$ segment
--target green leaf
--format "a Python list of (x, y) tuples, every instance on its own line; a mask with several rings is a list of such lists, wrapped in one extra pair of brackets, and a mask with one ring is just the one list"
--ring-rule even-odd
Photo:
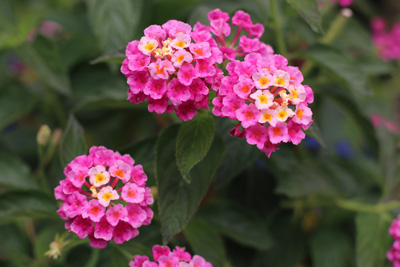
[(113, 63), (117, 63), (122, 64), (123, 60), (127, 57), (126, 56), (122, 51), (118, 50), (116, 50), (102, 56), (98, 57), (90, 62), (90, 64), (94, 64), (106, 62)]
[(320, 145), (325, 148), (326, 146), (326, 145), (322, 137), (322, 134), (320, 128), (315, 121), (311, 125), (308, 130), (308, 134), (317, 140)]
[(205, 221), (197, 219), (192, 219), (186, 226), (183, 231), (185, 236), (193, 250), (196, 254), (200, 255), (208, 261), (215, 267), (223, 267), (226, 260), (224, 245), (221, 238), (216, 230), (210, 224)]
[(400, 178), (397, 158), (398, 156), (398, 148), (397, 146), (398, 142), (398, 138), (397, 138), (385, 128), (381, 126), (376, 129), (376, 133), (379, 144), (379, 162), (383, 175), (383, 179), (380, 180), (383, 182), (382, 188), (383, 187), (386, 193), (394, 188), (396, 183), (398, 183)]
[(0, 196), (0, 223), (4, 223), (9, 222), (21, 217), (25, 217), (40, 218), (44, 217), (51, 218), (57, 218), (56, 209), (57, 211), (57, 206), (54, 200), (43, 193), (35, 191), (15, 191), (11, 192), (6, 192)]
[(30, 112), (38, 101), (38, 97), (29, 90), (27, 88), (19, 87), (14, 84), (10, 85), (5, 85), (0, 91), (0, 132), (7, 126), (12, 123), (16, 121), (22, 117)]
[(347, 236), (341, 231), (334, 229), (319, 229), (311, 236), (310, 241), (311, 255), (314, 267), (326, 267), (349, 266), (348, 262), (351, 258), (353, 256), (352, 251), (352, 246), (351, 242)]
[(37, 183), (32, 176), (29, 167), (22, 161), (17, 158), (7, 154), (0, 154), (0, 168), (2, 171), (2, 175), (0, 175), (0, 187), (10, 189), (28, 190), (29, 189), (38, 189), (39, 187)]
[(107, 52), (125, 47), (133, 38), (138, 24), (141, 18), (142, 4), (142, 0), (87, 0), (88, 14), (89, 21), (94, 33), (98, 39), (103, 50), (103, 51)]
[(358, 267), (371, 267), (384, 266), (385, 261), (387, 264), (386, 253), (391, 246), (392, 240), (388, 232), (391, 222), (384, 215), (369, 213), (359, 213), (356, 217), (356, 227), (357, 231), (356, 242), (356, 258)]
[(298, 12), (301, 16), (310, 26), (315, 32), (322, 33), (323, 31), (321, 23), (322, 21), (321, 15), (319, 11), (318, 4), (316, 0), (287, 0), (287, 2), (293, 6)]
[(360, 68), (351, 57), (340, 50), (327, 45), (318, 44), (310, 47), (304, 52), (304, 55), (314, 61), (319, 65), (330, 71), (330, 73), (335, 77), (347, 88), (352, 91), (353, 90), (357, 93), (368, 94), (372, 94), (368, 85), (366, 76)]
[(219, 231), (242, 245), (249, 246), (261, 250), (266, 250), (270, 248), (273, 243), (271, 235), (268, 231), (264, 222), (253, 214), (245, 207), (235, 203), (227, 202), (219, 202), (204, 209), (199, 215), (202, 218), (206, 220)]
[(181, 177), (175, 161), (175, 147), (179, 126), (173, 125), (164, 130), (159, 137), (156, 146), (156, 177), (158, 186), (159, 204), (159, 212), (161, 219), (163, 241), (166, 243), (177, 233), (183, 229), (194, 213), (208, 188), (214, 173), (220, 162), (224, 154), (224, 146), (221, 138), (215, 138), (211, 147), (205, 158), (190, 171), (192, 179), (190, 184), (186, 183)]
[[(216, 173), (216, 187), (220, 188), (228, 184), (238, 175), (248, 167), (255, 159), (258, 154), (257, 148), (248, 144), (243, 138), (239, 138), (233, 137), (228, 132), (235, 126), (232, 121), (227, 119), (223, 119), (218, 122), (217, 128), (217, 132), (219, 132), (223, 138), (225, 143), (227, 152), (218, 169)], [(240, 153), (236, 152), (240, 151)]]
[(138, 243), (133, 242), (129, 242), (121, 245), (113, 245), (112, 248), (112, 252), (111, 257), (112, 265), (113, 267), (128, 266), (129, 261), (131, 261), (134, 255), (146, 255), (150, 257), (152, 255), (152, 251), (146, 247)]
[(328, 172), (323, 168), (322, 164), (318, 164), (313, 162), (307, 162), (309, 163), (304, 163), (290, 173), (289, 175), (280, 177), (278, 181), (278, 185), (276, 189), (277, 193), (285, 194), (286, 196), (293, 197), (300, 197), (308, 195), (313, 194), (328, 196), (337, 195), (336, 183)]
[(86, 143), (84, 139), (84, 132), (82, 127), (72, 114), (70, 115), (68, 123), (61, 142), (61, 147), (60, 151), (61, 155), (61, 160), (64, 167), (76, 157), (87, 153), (87, 147)]
[(190, 183), (190, 170), (201, 160), (202, 160), (207, 153), (214, 137), (214, 124), (213, 117), (208, 113), (200, 113), (190, 121), (189, 121), (182, 124), (179, 130), (176, 145), (176, 161), (183, 178), (186, 182)]
[(42, 81), (55, 90), (65, 95), (70, 94), (70, 83), (66, 68), (61, 57), (60, 51), (54, 42), (42, 36), (37, 35), (33, 43), (26, 43), (15, 50), (20, 59), (37, 73)]

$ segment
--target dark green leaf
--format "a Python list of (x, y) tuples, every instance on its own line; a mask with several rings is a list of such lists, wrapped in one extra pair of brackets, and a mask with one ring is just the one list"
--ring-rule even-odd
[(200, 113), (190, 121), (183, 123), (180, 127), (178, 134), (176, 145), (176, 162), (184, 180), (190, 183), (190, 171), (198, 162), (202, 160), (207, 153), (214, 137), (214, 124), (213, 117), (208, 113)]
[(34, 191), (17, 191), (13, 192), (7, 192), (0, 196), (0, 222), (3, 223), (11, 221), (21, 217), (29, 217), (36, 218), (45, 217), (56, 218), (59, 216), (56, 214), (57, 206), (54, 200), (46, 195), (40, 192)]
[(272, 238), (266, 227), (265, 222), (255, 216), (244, 207), (238, 204), (226, 202), (221, 202), (208, 207), (200, 213), (201, 217), (211, 223), (219, 231), (242, 245), (250, 246), (260, 250), (268, 250), (273, 244)]
[(399, 182), (399, 171), (397, 158), (398, 156), (398, 146), (397, 148), (398, 141), (393, 134), (383, 127), (378, 127), (376, 130), (377, 138), (379, 142), (379, 162), (383, 175), (383, 179), (382, 179), (384, 191), (387, 192), (392, 189), (393, 189), (395, 184)]
[(72, 114), (70, 115), (67, 127), (64, 133), (63, 138), (61, 142), (61, 160), (64, 167), (76, 157), (87, 153), (87, 146), (83, 134), (84, 132), (82, 127)]
[(95, 64), (104, 62), (117, 63), (122, 64), (123, 61), (126, 57), (124, 53), (119, 50), (115, 51), (113, 51), (105, 55), (99, 57), (95, 59), (90, 62), (91, 64)]
[(61, 57), (60, 51), (54, 42), (39, 35), (35, 39), (33, 43), (26, 43), (18, 48), (16, 51), (21, 60), (38, 74), (41, 80), (49, 86), (60, 93), (67, 95), (70, 94), (70, 83), (66, 68)]
[(335, 182), (329, 173), (325, 170), (321, 164), (317, 164), (312, 162), (308, 162), (300, 165), (287, 176), (279, 177), (278, 185), (275, 192), (284, 194), (290, 197), (298, 197), (305, 196), (311, 194), (321, 194), (326, 196), (329, 195), (331, 196), (337, 194), (337, 186)]
[(348, 266), (348, 263), (352, 256), (352, 246), (351, 242), (347, 236), (342, 232), (338, 230), (334, 229), (319, 229), (312, 235), (310, 240), (311, 254), (313, 262), (313, 266), (318, 267), (327, 267)]
[(348, 55), (337, 49), (327, 45), (318, 44), (310, 47), (304, 52), (304, 55), (314, 61), (319, 65), (329, 70), (331, 74), (335, 76), (344, 86), (350, 90), (355, 90), (355, 93), (371, 94), (369, 86), (368, 86), (366, 77), (362, 70), (358, 67), (354, 60), (348, 56)]
[(37, 189), (39, 188), (37, 183), (32, 176), (29, 167), (23, 162), (17, 158), (10, 155), (0, 154), (0, 168), (2, 171), (2, 175), (0, 175), (0, 187), (4, 188), (24, 190), (33, 189)]
[(208, 261), (215, 267), (223, 267), (225, 262), (225, 254), (224, 245), (221, 238), (216, 231), (210, 224), (205, 221), (197, 219), (192, 219), (186, 226), (183, 232), (189, 243), (192, 248), (196, 254), (200, 255)]
[(5, 85), (5, 87), (0, 90), (0, 132), (7, 126), (21, 118), (23, 116), (29, 113), (38, 101), (38, 97), (26, 88), (18, 87), (14, 85)]
[(287, 0), (287, 2), (291, 4), (299, 13), (303, 18), (310, 26), (313, 30), (317, 32), (322, 33), (323, 31), (321, 23), (322, 19), (321, 20), (321, 15), (319, 11), (318, 4), (316, 0)]
[(111, 258), (113, 267), (128, 266), (129, 261), (131, 261), (134, 255), (146, 255), (151, 256), (152, 253), (151, 250), (144, 246), (138, 243), (133, 242), (129, 242), (121, 245), (114, 245), (112, 248), (112, 253)]
[(320, 145), (325, 148), (326, 146), (326, 145), (322, 137), (321, 131), (319, 127), (315, 121), (311, 125), (308, 130), (310, 135), (317, 140)]
[(192, 180), (189, 185), (182, 179), (175, 161), (175, 147), (179, 126), (174, 124), (162, 132), (156, 144), (156, 175), (158, 187), (159, 203), (159, 209), (162, 225), (162, 231), (163, 241), (167, 242), (177, 233), (183, 229), (194, 213), (207, 190), (211, 181), (213, 174), (221, 161), (224, 154), (224, 147), (221, 138), (214, 138), (214, 141), (209, 151), (204, 159), (192, 169), (191, 174)]
[(357, 267), (373, 267), (382, 266), (386, 261), (386, 253), (391, 246), (392, 240), (388, 232), (391, 221), (386, 216), (370, 213), (359, 213), (356, 218), (356, 224), (357, 234), (356, 243), (357, 255)]
[[(217, 131), (220, 133), (224, 140), (226, 147), (227, 152), (216, 173), (216, 187), (218, 188), (222, 187), (226, 185), (230, 182), (253, 162), (257, 155), (257, 148), (248, 144), (244, 139), (233, 137), (228, 133), (235, 125), (231, 123), (233, 121), (225, 119), (227, 120), (220, 120), (217, 127)], [(240, 153), (236, 152), (240, 151)]]
[(99, 41), (103, 51), (107, 52), (125, 47), (132, 40), (141, 17), (142, 0), (87, 0), (89, 21), (94, 32)]

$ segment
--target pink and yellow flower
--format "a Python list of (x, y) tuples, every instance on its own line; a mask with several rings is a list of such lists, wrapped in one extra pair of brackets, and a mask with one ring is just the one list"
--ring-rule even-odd
[[(92, 147), (87, 155), (77, 157), (66, 166), (64, 172), (67, 177), (54, 190), (56, 199), (64, 201), (57, 212), (66, 221), (65, 226), (68, 231), (76, 233), (80, 239), (88, 236), (93, 247), (104, 248), (112, 238), (117, 243), (124, 242), (137, 235), (140, 226), (149, 224), (153, 216), (153, 211), (147, 206), (153, 203), (153, 199), (150, 193), (150, 188), (145, 187), (147, 178), (141, 165), (134, 165), (134, 160), (128, 155), (123, 155), (103, 147)], [(129, 204), (116, 203), (123, 199)]]

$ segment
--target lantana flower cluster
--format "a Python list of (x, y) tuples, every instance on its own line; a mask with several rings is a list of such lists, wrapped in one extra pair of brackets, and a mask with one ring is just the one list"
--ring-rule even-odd
[(168, 246), (164, 246), (154, 245), (152, 250), (154, 261), (150, 261), (150, 259), (146, 256), (136, 255), (129, 263), (129, 267), (167, 267), (165, 266), (174, 267), (212, 267), (212, 264), (208, 262), (202, 257), (198, 255), (191, 256), (189, 252), (185, 252), (185, 249), (177, 246), (172, 252)]
[(371, 20), (372, 36), (372, 40), (377, 50), (379, 55), (382, 59), (386, 61), (395, 60), (400, 60), (400, 22), (394, 23), (389, 31), (387, 28), (387, 22), (382, 18), (378, 17)]
[(310, 86), (302, 85), (303, 76), (297, 67), (287, 66), (288, 62), (286, 58), (280, 55), (263, 56), (257, 53), (252, 53), (247, 55), (243, 61), (234, 60), (227, 64), (228, 76), (222, 78), (213, 88), (217, 88), (217, 97), (211, 102), (214, 104), (213, 115), (240, 121), (230, 133), (238, 137), (244, 137), (249, 144), (255, 145), (269, 156), (281, 142), (291, 142), (297, 145), (305, 138), (304, 130), (308, 128), (312, 122), (312, 111), (307, 105), (315, 100)]
[(387, 253), (387, 257), (394, 267), (400, 267), (400, 215), (395, 219), (394, 219), (389, 229), (389, 232), (395, 241), (391, 248)]
[[(249, 14), (239, 10), (231, 17), (217, 8), (208, 13), (209, 25), (204, 25), (198, 22), (191, 28), (188, 24), (174, 20), (169, 21), (161, 26), (153, 25), (144, 30), (145, 36), (139, 40), (130, 42), (126, 49), (126, 57), (121, 68), (122, 73), (126, 75), (130, 87), (128, 91), (128, 100), (137, 104), (147, 99), (149, 111), (160, 113), (175, 111), (179, 118), (184, 121), (192, 119), (199, 108), (208, 108), (209, 89), (216, 91), (216, 97), (211, 101), (214, 106), (213, 111), (214, 116), (226, 117), (240, 122), (231, 132), (232, 136), (245, 137), (249, 144), (255, 145), (269, 156), (281, 142), (291, 142), (298, 145), (305, 136), (304, 132), (312, 122), (312, 113), (308, 104), (313, 102), (313, 93), (310, 87), (302, 84), (303, 76), (297, 67), (289, 66), (287, 59), (280, 55), (275, 54), (270, 46), (259, 41), (265, 29), (261, 24), (252, 22)], [(226, 68), (227, 75), (217, 66), (224, 61)], [(232, 30), (237, 31), (231, 35)]]
[(128, 91), (128, 100), (137, 104), (147, 99), (148, 105), (148, 110), (159, 114), (175, 110), (178, 117), (184, 121), (191, 120), (197, 113), (197, 109), (208, 108), (208, 98), (209, 90), (207, 85), (212, 82), (212, 78), (220, 72), (215, 63), (222, 63), (222, 52), (217, 48), (217, 44), (209, 32), (192, 32), (192, 26), (176, 20), (170, 20), (161, 26), (153, 24), (144, 30), (145, 35), (138, 41), (131, 41), (126, 48), (126, 58), (123, 62), (121, 69), (122, 73), (127, 77), (127, 82), (130, 87)]
[(141, 165), (134, 165), (134, 160), (127, 154), (123, 155), (101, 146), (90, 148), (89, 155), (82, 155), (77, 157), (68, 164), (64, 170), (66, 178), (60, 181), (60, 185), (55, 188), (55, 198), (63, 202), (61, 206), (57, 212), (65, 221), (65, 227), (68, 231), (76, 233), (78, 237), (82, 239), (89, 237), (91, 246), (103, 249), (112, 238), (117, 245), (125, 242), (139, 234), (138, 227), (150, 224), (154, 212), (147, 206), (152, 204), (153, 200), (150, 190), (146, 185), (147, 177)]

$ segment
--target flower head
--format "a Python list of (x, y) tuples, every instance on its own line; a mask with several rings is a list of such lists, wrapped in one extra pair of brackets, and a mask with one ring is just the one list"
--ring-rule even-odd
[(301, 84), (303, 77), (297, 67), (287, 66), (288, 60), (280, 55), (271, 55), (265, 56), (258, 53), (251, 53), (245, 56), (244, 61), (233, 60), (227, 65), (228, 75), (220, 79), (222, 84), (216, 88), (217, 96), (213, 101), (214, 106), (213, 115), (221, 117), (227, 117), (240, 121), (231, 133), (240, 138), (244, 136), (249, 144), (255, 145), (269, 156), (281, 142), (291, 142), (298, 145), (305, 136), (303, 130), (308, 128), (312, 122), (312, 112), (308, 105), (313, 102), (313, 94), (311, 88)]
[(148, 206), (153, 200), (149, 190), (146, 186), (147, 177), (144, 173), (141, 165), (134, 165), (134, 160), (128, 155), (123, 155), (103, 147), (92, 147), (87, 155), (80, 156), (71, 161), (64, 170), (66, 177), (55, 189), (55, 198), (64, 201), (57, 213), (66, 221), (65, 225), (66, 229), (77, 234), (82, 239), (88, 236), (93, 247), (104, 248), (112, 238), (117, 243), (125, 242), (137, 235), (139, 227), (150, 223), (153, 213)]
[(172, 252), (169, 247), (165, 246), (154, 245), (152, 249), (153, 257), (154, 261), (152, 261), (146, 256), (137, 255), (129, 262), (129, 266), (132, 267), (183, 267), (212, 267), (212, 264), (208, 262), (202, 257), (198, 255), (191, 256), (188, 252), (185, 252), (185, 248), (176, 247)]
[(145, 35), (138, 41), (131, 41), (126, 48), (126, 58), (122, 64), (121, 71), (127, 78), (127, 82), (129, 86), (128, 97), (129, 102), (139, 103), (147, 100), (149, 112), (163, 113), (175, 111), (179, 118), (184, 121), (189, 120), (194, 117), (199, 109), (208, 108), (204, 103), (208, 100), (208, 91), (204, 94), (192, 89), (203, 89), (192, 85), (197, 79), (208, 86), (212, 83), (215, 76), (222, 71), (217, 71), (216, 63), (222, 63), (222, 53), (217, 48), (217, 44), (211, 37), (210, 33), (202, 32), (193, 33), (191, 25), (175, 20), (171, 20), (160, 26), (155, 24), (143, 30)]

